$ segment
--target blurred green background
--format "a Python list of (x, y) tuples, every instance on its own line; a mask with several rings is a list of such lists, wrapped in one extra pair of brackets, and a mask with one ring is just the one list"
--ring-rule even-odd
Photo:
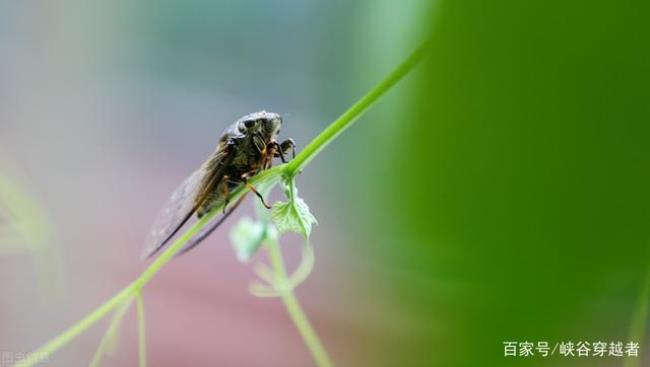
[(406, 312), (418, 318), (418, 334), (401, 345), (409, 352), (398, 356), (408, 365), (479, 366), (532, 365), (621, 366), (622, 359), (503, 358), (502, 341), (607, 341), (630, 340), (630, 327), (649, 266), (649, 176), (648, 169), (650, 120), (647, 87), (650, 80), (648, 42), (647, 2), (594, 3), (595, 2), (441, 2), (433, 16), (432, 57), (414, 78), (414, 94), (401, 99), (406, 107), (395, 113), (379, 107), (362, 129), (391, 124), (399, 127), (375, 145), (382, 148), (361, 155), (355, 165), (376, 161), (377, 150), (383, 155), (381, 167), (358, 176), (370, 210), (373, 242), (358, 240), (385, 262), (391, 283)]
[[(650, 107), (647, 89), (650, 82), (648, 2), (562, 2), (345, 1), (85, 2), (72, 0), (54, 4), (0, 2), (0, 153), (26, 180), (52, 220), (52, 245), (60, 249), (65, 271), (65, 296), (47, 303), (40, 300), (29, 257), (3, 256), (0, 285), (6, 297), (0, 308), (0, 350), (27, 352), (49, 339), (121, 288), (145, 266), (138, 261), (141, 241), (160, 204), (179, 182), (210, 153), (222, 128), (243, 114), (264, 108), (285, 115), (284, 136), (294, 136), (300, 148), (390, 71), (425, 38), (431, 38), (431, 56), (314, 161), (299, 178), (300, 191), (321, 223), (315, 229), (316, 271), (297, 293), (338, 366), (621, 366), (625, 362), (647, 367), (647, 322), (633, 322), (649, 271), (650, 175), (646, 167), (650, 156)], [(199, 249), (171, 263), (145, 291), (152, 366), (307, 366), (310, 358), (279, 302), (252, 298), (245, 291), (252, 272), (235, 261), (224, 228)], [(643, 358), (503, 358), (503, 341), (583, 341), (640, 341)], [(100, 326), (52, 357), (51, 365), (86, 366), (103, 330)], [(134, 365), (137, 357), (134, 327), (125, 327), (122, 346), (108, 365)], [(288, 244), (295, 263), (298, 240), (290, 237)]]

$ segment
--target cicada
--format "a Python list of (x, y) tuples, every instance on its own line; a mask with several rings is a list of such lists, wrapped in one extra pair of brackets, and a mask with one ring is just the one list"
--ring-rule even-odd
[(224, 131), (219, 139), (216, 149), (205, 162), (176, 189), (161, 211), (150, 232), (142, 254), (143, 259), (154, 255), (168, 243), (193, 216), (200, 218), (219, 206), (223, 206), (223, 215), (189, 241), (177, 254), (181, 254), (193, 248), (214, 231), (240, 204), (244, 196), (229, 207), (232, 192), (243, 186), (247, 186), (249, 190), (257, 195), (265, 207), (270, 208), (260, 193), (249, 183), (249, 179), (258, 173), (271, 167), (274, 158), (280, 158), (284, 163), (289, 150), (295, 158), (295, 142), (289, 138), (278, 144), (277, 140), (283, 120), (280, 115), (272, 112), (260, 111), (242, 117)]

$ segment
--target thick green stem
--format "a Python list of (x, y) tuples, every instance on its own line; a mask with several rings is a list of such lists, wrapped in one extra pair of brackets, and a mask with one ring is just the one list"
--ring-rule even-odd
[(318, 367), (328, 367), (333, 365), (326, 351), (309, 321), (291, 287), (284, 286), (289, 282), (281, 251), (276, 241), (268, 241), (267, 245), (270, 261), (274, 271), (275, 280), (274, 283), (279, 286), (278, 292), (279, 292), (287, 310), (291, 318), (311, 353)]

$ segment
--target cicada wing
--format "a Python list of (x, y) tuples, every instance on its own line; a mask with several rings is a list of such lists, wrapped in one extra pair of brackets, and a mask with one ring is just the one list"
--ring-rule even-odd
[(229, 145), (227, 139), (221, 139), (216, 151), (212, 155), (202, 166), (185, 180), (174, 192), (161, 211), (150, 232), (142, 254), (142, 258), (149, 258), (166, 245), (169, 241), (192, 216), (200, 205), (209, 195), (211, 191), (218, 186), (222, 179), (225, 171), (232, 162), (234, 158)]
[(201, 183), (206, 173), (203, 167), (189, 176), (173, 193), (161, 210), (147, 238), (141, 255), (143, 259), (150, 257), (160, 250), (192, 216), (196, 209), (196, 200), (201, 190)]
[(231, 213), (237, 209), (237, 208), (245, 198), (246, 194), (244, 193), (223, 215), (213, 220), (211, 224), (207, 226), (200, 232), (196, 235), (180, 250), (174, 256), (179, 256), (187, 252), (195, 247), (201, 243), (205, 239), (225, 221), (229, 217)]

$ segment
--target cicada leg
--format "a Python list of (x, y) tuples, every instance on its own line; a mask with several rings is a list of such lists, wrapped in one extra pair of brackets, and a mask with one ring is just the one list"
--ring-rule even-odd
[(250, 173), (243, 173), (241, 177), (243, 181), (247, 188), (251, 190), (260, 200), (264, 206), (268, 209), (271, 209), (272, 207), (266, 203), (265, 199), (249, 181), (250, 175)]
[(277, 158), (279, 157), (283, 163), (287, 163), (285, 155), (290, 149), (292, 152), (292, 158), (295, 158), (295, 148), (296, 146), (294, 140), (290, 138), (280, 143), (274, 142), (272, 147), (273, 149), (273, 156)]
[(222, 195), (223, 193), (225, 199), (224, 200), (223, 208), (222, 210), (223, 214), (226, 214), (226, 210), (228, 205), (230, 201), (230, 192), (228, 183), (229, 181), (229, 176), (225, 175), (224, 175), (223, 179), (222, 190)]
[(296, 145), (293, 139), (289, 138), (285, 140), (280, 144), (280, 150), (281, 154), (285, 154), (290, 148), (292, 153), (292, 158), (295, 158), (296, 154)]

